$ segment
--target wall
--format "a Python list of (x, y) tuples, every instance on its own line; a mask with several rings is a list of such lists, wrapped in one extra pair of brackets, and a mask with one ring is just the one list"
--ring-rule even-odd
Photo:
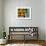
[(0, 0), (0, 39), (2, 36), (2, 0)]
[[(11, 26), (15, 27), (13, 26), (17, 27), (15, 26), (35, 26), (39, 27), (39, 39), (45, 39), (45, 29), (44, 31), (45, 27), (45, 23), (44, 25), (45, 21), (44, 23), (45, 19), (43, 18), (45, 18), (44, 13), (45, 9), (44, 11), (44, 1), (42, 0), (28, 0), (30, 1), (26, 0), (4, 0), (4, 22), (3, 22), (5, 27), (5, 31), (6, 31), (8, 36), (9, 32), (9, 27)], [(23, 6), (24, 7), (25, 6), (32, 7), (32, 20), (23, 20), (25, 19), (21, 20), (17, 20), (16, 17), (16, 7), (20, 6), (18, 7)]]
[(45, 41), (46, 39), (46, 0), (45, 1)]
[(32, 0), (34, 1), (32, 7), (33, 5), (33, 14), (32, 12), (33, 16), (32, 24), (33, 22), (32, 26), (33, 24), (39, 27), (39, 38), (41, 39), (45, 39), (45, 18), (44, 20), (45, 16), (45, 7), (44, 0)]

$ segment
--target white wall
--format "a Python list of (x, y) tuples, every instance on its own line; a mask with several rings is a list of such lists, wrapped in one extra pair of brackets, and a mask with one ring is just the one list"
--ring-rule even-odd
[[(45, 16), (44, 11), (45, 11), (44, 8), (45, 8), (44, 5), (44, 1), (42, 0), (27, 0), (29, 1), (25, 0), (4, 0), (4, 20), (5, 32), (6, 30), (8, 36), (9, 32), (9, 27), (11, 26), (15, 27), (13, 26), (17, 27), (15, 26), (35, 26), (39, 27), (39, 38), (41, 39), (45, 39), (45, 29), (44, 31), (45, 27), (45, 21), (44, 23), (45, 19), (43, 18), (45, 18), (44, 14)], [(19, 6), (25, 6), (32, 7), (32, 20), (23, 20), (25, 19), (21, 20), (16, 20), (16, 8), (17, 6), (21, 7)]]
[(45, 41), (46, 39), (46, 0), (45, 1)]
[(32, 7), (33, 5), (33, 11), (32, 15), (33, 13), (32, 17), (33, 15), (32, 21), (32, 25), (35, 25), (39, 27), (39, 38), (41, 39), (45, 39), (45, 18), (44, 20), (45, 16), (45, 5), (44, 7), (45, 3), (44, 5), (44, 0), (33, 0)]
[(2, 32), (2, 0), (0, 0), (0, 39), (2, 36), (1, 37)]

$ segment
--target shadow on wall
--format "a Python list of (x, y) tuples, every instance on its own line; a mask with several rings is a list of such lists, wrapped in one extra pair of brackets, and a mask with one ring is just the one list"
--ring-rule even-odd
[(3, 33), (0, 29), (0, 39), (3, 38)]

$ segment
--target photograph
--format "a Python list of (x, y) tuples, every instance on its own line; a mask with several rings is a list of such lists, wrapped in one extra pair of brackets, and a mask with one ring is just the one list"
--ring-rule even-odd
[(31, 8), (29, 7), (16, 7), (16, 18), (19, 19), (31, 19)]

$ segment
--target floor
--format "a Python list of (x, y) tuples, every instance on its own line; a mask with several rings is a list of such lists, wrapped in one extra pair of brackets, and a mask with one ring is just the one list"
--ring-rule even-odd
[(43, 45), (35, 44), (9, 44), (5, 45), (0, 45), (1, 46), (41, 46)]
[(21, 40), (17, 41), (13, 40), (11, 41), (12, 40), (8, 41), (8, 43), (4, 45), (0, 45), (1, 46), (46, 46), (46, 42), (41, 40), (31, 40), (21, 41), (23, 40), (19, 41)]

